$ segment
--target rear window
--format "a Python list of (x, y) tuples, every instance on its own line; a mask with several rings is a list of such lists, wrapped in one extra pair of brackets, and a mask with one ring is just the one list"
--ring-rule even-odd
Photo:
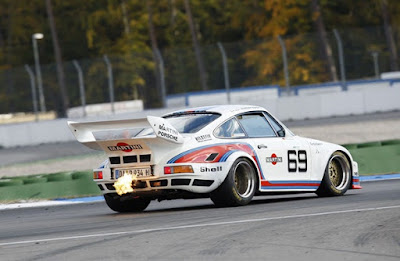
[(191, 114), (182, 114), (172, 115), (164, 117), (178, 132), (183, 133), (195, 133), (199, 131), (210, 123), (212, 122), (220, 116), (219, 114), (205, 113), (193, 113)]

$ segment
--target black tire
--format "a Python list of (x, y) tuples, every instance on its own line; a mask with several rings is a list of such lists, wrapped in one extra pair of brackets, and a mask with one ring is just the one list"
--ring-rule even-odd
[(351, 173), (351, 169), (349, 161), (344, 153), (337, 151), (331, 155), (325, 170), (324, 176), (320, 185), (316, 192), (317, 195), (325, 197), (328, 196), (339, 196), (344, 194), (349, 188), (351, 184), (351, 180), (352, 176)]
[(214, 191), (210, 193), (210, 197), (214, 204), (219, 207), (240, 206), (247, 205), (252, 199), (255, 193), (257, 186), (256, 181), (257, 183), (256, 172), (253, 166), (250, 161), (244, 158), (238, 158), (233, 164), (227, 176), (222, 184)]
[(114, 211), (122, 213), (131, 212), (141, 212), (146, 209), (148, 205), (149, 205), (151, 200), (150, 199), (142, 198), (137, 198), (129, 197), (129, 195), (120, 196), (117, 194), (112, 193), (108, 194), (105, 194), (104, 197), (106, 202), (110, 209)]

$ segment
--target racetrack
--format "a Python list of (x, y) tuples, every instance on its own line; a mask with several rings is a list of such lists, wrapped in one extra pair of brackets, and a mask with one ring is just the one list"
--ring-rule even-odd
[(111, 211), (104, 202), (45, 207), (4, 210), (0, 211), (0, 251), (2, 260), (129, 260), (158, 259), (177, 260), (187, 259), (192, 260), (320, 260), (400, 260), (400, 180), (365, 182), (362, 190), (350, 190), (344, 197), (319, 198), (314, 194), (299, 194), (287, 196), (279, 196), (257, 197), (249, 206), (233, 208), (215, 208), (208, 199), (153, 202), (145, 212), (137, 214), (118, 214)]

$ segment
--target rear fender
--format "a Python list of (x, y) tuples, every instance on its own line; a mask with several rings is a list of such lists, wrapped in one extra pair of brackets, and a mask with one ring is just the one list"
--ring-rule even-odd
[(260, 187), (261, 174), (259, 165), (258, 164), (251, 155), (243, 151), (236, 151), (230, 155), (226, 162), (228, 171), (226, 173), (224, 179), (225, 179), (234, 162), (239, 158), (245, 158), (249, 160), (252, 164), (255, 170), (257, 175), (258, 187)]

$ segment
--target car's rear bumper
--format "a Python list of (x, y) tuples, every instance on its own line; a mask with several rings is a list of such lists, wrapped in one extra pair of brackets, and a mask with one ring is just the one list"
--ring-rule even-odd
[[(156, 177), (141, 179), (136, 180), (132, 182), (132, 186), (133, 190), (132, 194), (144, 194), (151, 195), (153, 192), (155, 196), (162, 190), (182, 190), (194, 193), (209, 193), (217, 188), (219, 184), (217, 184), (215, 180), (193, 175), (178, 175), (180, 176), (162, 177)], [(99, 188), (103, 194), (116, 193), (116, 189), (114, 188), (114, 184), (116, 180), (95, 180)]]

